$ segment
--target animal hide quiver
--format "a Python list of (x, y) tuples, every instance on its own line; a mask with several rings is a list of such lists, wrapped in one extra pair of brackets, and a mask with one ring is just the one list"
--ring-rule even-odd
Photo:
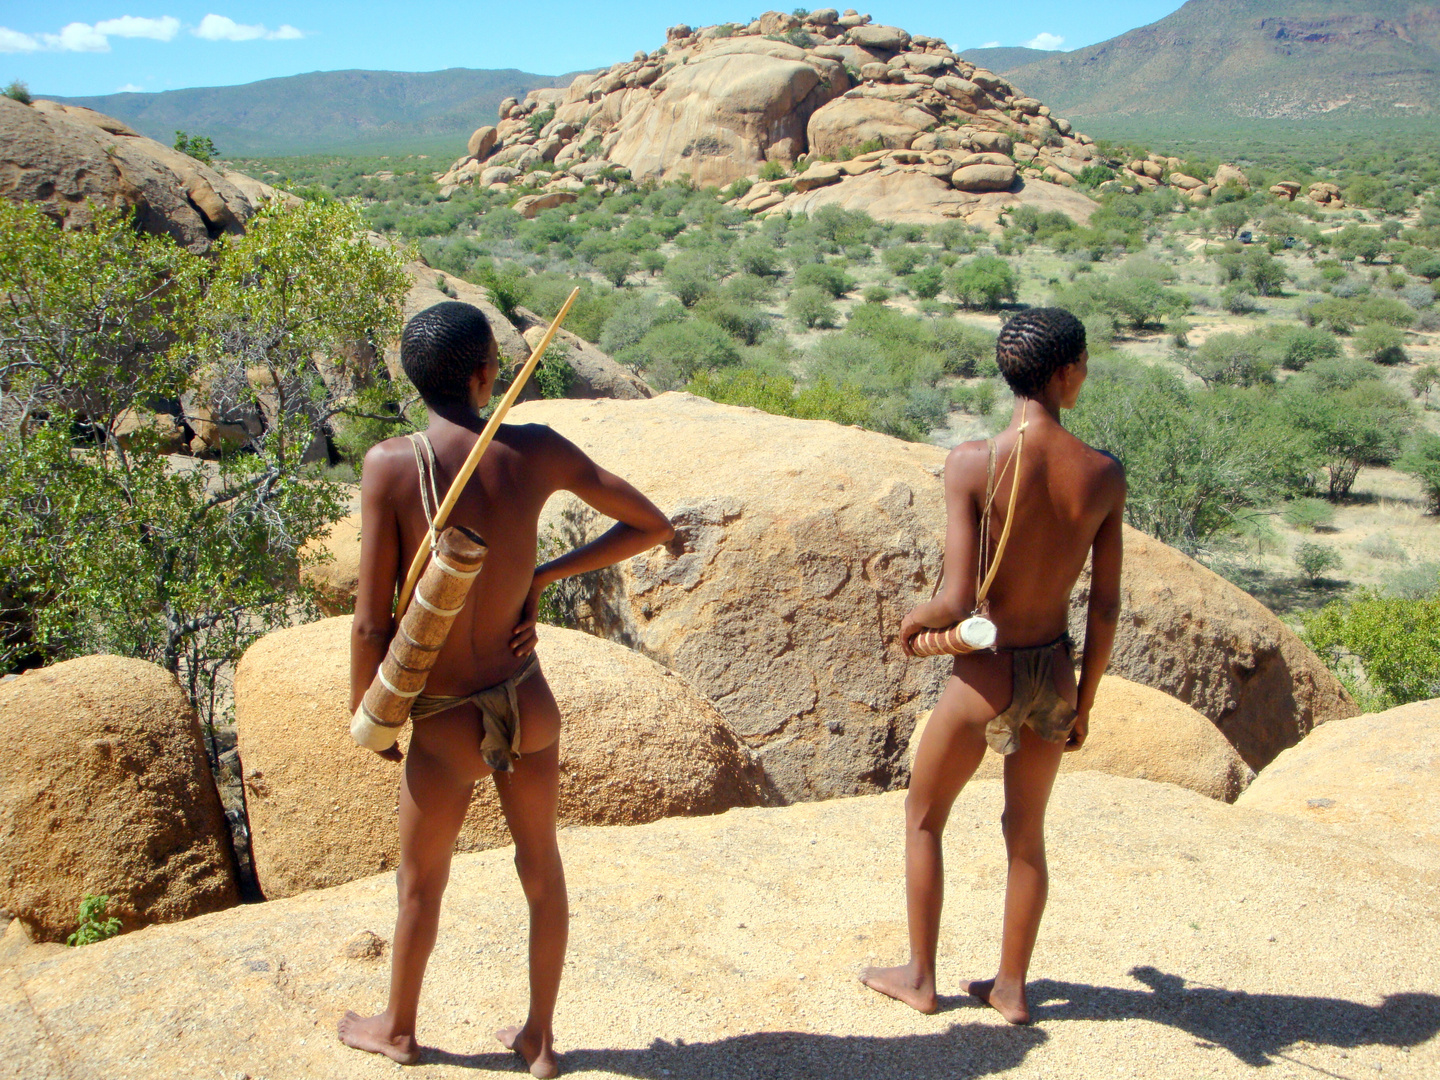
[(463, 607), (473, 580), (479, 573), (488, 550), (479, 536), (467, 529), (452, 526), (441, 532), (435, 548), (388, 649), (387, 654), (352, 721), (351, 735), (358, 744), (377, 752), (393, 747), (409, 715), (414, 700), (423, 690), (456, 616)]

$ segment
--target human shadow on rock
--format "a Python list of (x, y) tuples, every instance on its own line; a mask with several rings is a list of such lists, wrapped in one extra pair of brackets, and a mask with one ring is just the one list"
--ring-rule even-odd
[(1179, 1028), (1202, 1040), (1223, 1047), (1249, 1066), (1266, 1066), (1285, 1049), (1299, 1042), (1349, 1049), (1368, 1045), (1417, 1046), (1440, 1032), (1440, 995), (1415, 992), (1387, 995), (1378, 1006), (1336, 998), (1247, 992), (1187, 983), (1185, 979), (1147, 966), (1132, 969), (1130, 974), (1150, 990), (1124, 989), (1042, 979), (1029, 983), (1028, 994), (1034, 1021), (1142, 1019)]
[[(943, 1077), (947, 1080), (969, 1080), (1007, 1071), (1021, 1064), (1028, 1053), (1048, 1039), (1045, 1033), (1035, 1028), (1014, 1028), (994, 1023), (955, 1024), (940, 1033), (886, 1037), (852, 1035), (840, 1036), (788, 1031), (757, 1032), (708, 1042), (655, 1041), (643, 1049), (576, 1049), (563, 1052), (562, 1066), (567, 1073), (589, 1071), (652, 1080), (710, 1080), (724, 1076), (742, 1076), (756, 1080), (872, 1080), (925, 1076)], [(426, 1064), (440, 1064), (490, 1070), (508, 1070), (515, 1064), (515, 1056), (501, 1052), (461, 1055), (428, 1048), (421, 1059)]]

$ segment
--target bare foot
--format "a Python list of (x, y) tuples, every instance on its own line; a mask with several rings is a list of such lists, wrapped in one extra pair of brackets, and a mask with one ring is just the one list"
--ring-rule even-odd
[(396, 1035), (391, 1032), (389, 1023), (384, 1014), (364, 1018), (352, 1011), (347, 1011), (338, 1024), (338, 1034), (344, 1044), (353, 1048), (386, 1056), (403, 1065), (417, 1064), (421, 1056), (420, 1047), (413, 1035)]
[(932, 978), (923, 978), (915, 973), (909, 965), (888, 968), (868, 967), (860, 974), (860, 981), (868, 987), (908, 1005), (922, 1013), (930, 1014), (937, 1012), (939, 1004)]
[(995, 1009), (1011, 1024), (1024, 1025), (1031, 1023), (1031, 1017), (1023, 986), (1016, 989), (1002, 987), (997, 990), (995, 978), (987, 980), (973, 981), (962, 984), (962, 989), (971, 996)]
[(552, 1078), (559, 1075), (560, 1070), (549, 1035), (542, 1036), (530, 1034), (528, 1024), (524, 1027), (510, 1026), (496, 1032), (495, 1036), (502, 1045), (520, 1055), (527, 1065), (532, 1076), (538, 1078)]

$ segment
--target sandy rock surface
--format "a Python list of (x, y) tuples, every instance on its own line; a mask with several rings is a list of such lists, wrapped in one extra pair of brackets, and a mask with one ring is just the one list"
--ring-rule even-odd
[[(570, 1075), (716, 1080), (720, 1078), (1065, 1077), (1173, 1080), (1254, 1075), (1430, 1078), (1440, 1073), (1440, 925), (1433, 919), (1436, 879), (1302, 821), (1231, 807), (1176, 788), (1086, 773), (1059, 778), (1050, 809), (1051, 902), (1032, 966), (1033, 1028), (1015, 1028), (956, 994), (959, 981), (995, 971), (1004, 877), (997, 782), (977, 782), (959, 798), (947, 834), (948, 891), (940, 954), (943, 1012), (925, 1017), (859, 986), (860, 967), (903, 957), (901, 793), (561, 834), (573, 911), (569, 958), (556, 1020), (557, 1044)], [(394, 916), (394, 877), (387, 874), (321, 892), (234, 910), (72, 951), (22, 950), (0, 974), (0, 1076), (111, 1080), (190, 1076), (356, 1080), (402, 1075), (393, 1064), (341, 1047), (333, 1027), (346, 1007), (368, 1012), (383, 1005)], [(489, 1033), (524, 1015), (525, 905), (506, 849), (457, 857), (420, 1011), (425, 1060), (404, 1075), (430, 1080), (520, 1073)]]
[[(1060, 764), (1062, 773), (1090, 771), (1173, 784), (1223, 802), (1234, 802), (1255, 776), (1213, 723), (1192, 708), (1161, 692), (1110, 674), (1102, 680), (1091, 715), (1089, 735), (1081, 749), (1065, 753)], [(1003, 775), (1003, 756), (988, 751), (975, 775), (977, 779), (997, 779)], [(917, 725), (908, 749), (912, 766), (922, 733), (930, 716), (928, 711)]]
[(39, 669), (0, 684), (0, 908), (23, 919), (32, 937), (58, 942), (75, 929), (78, 909), (84, 894), (109, 895), (108, 911), (130, 932), (153, 922), (171, 922), (230, 907), (239, 901), (230, 835), (205, 754), (197, 718), (172, 674), (139, 659), (92, 655)]
[(1081, 222), (1087, 221), (1097, 206), (1090, 198), (1060, 185), (1034, 179), (1023, 181), (1016, 189), (978, 193), (954, 189), (947, 180), (917, 171), (888, 168), (850, 177), (841, 183), (796, 193), (773, 205), (776, 210), (810, 214), (824, 205), (834, 204), (846, 209), (862, 209), (883, 220), (931, 224), (958, 217), (985, 228), (995, 224), (1003, 213), (1028, 204), (1043, 212), (1058, 210)]
[[(1262, 769), (1282, 750), (1296, 743), (1319, 724), (1358, 713), (1358, 708), (1324, 664), (1287, 626), (1261, 603), (1188, 557), (1140, 532), (1126, 528), (1122, 586), (1122, 613), (1110, 666), (1111, 672), (1163, 691), (1187, 703), (1214, 721), (1251, 768)], [(1071, 607), (1071, 630), (1077, 641), (1082, 639), (1088, 590), (1088, 571), (1078, 582)]]
[(86, 108), (42, 100), (29, 107), (5, 97), (0, 103), (0, 196), (38, 203), (47, 214), (63, 223), (80, 226), (89, 222), (92, 203), (135, 210), (139, 227), (150, 233), (169, 236), (191, 251), (203, 251), (220, 235), (239, 232), (256, 207), (237, 186), (214, 169), (152, 139), (145, 138), (121, 122)]
[[(237, 669), (235, 691), (238, 740), (258, 882), (269, 899), (338, 884), (397, 866), (399, 851), (395, 812), (401, 769), (354, 744), (349, 733), (349, 617), (341, 617), (273, 633), (251, 646)], [(563, 720), (559, 819), (562, 824), (636, 824), (676, 815), (711, 814), (769, 800), (758, 764), (717, 710), (680, 677), (625, 647), (576, 632), (542, 625), (538, 650)], [(466, 852), (510, 843), (493, 783), (479, 783), (458, 844)]]
[(1241, 799), (1243, 805), (1312, 821), (1356, 842), (1379, 845), (1390, 855), (1417, 868), (1440, 871), (1440, 716), (1440, 698), (1328, 723), (1279, 756), (1260, 773)]

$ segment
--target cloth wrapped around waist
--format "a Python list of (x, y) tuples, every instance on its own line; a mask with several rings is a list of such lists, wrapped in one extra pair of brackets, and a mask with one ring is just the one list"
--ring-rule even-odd
[(509, 772), (513, 770), (513, 762), (520, 757), (519, 750), (521, 735), (517, 688), (539, 670), (538, 656), (533, 652), (519, 670), (502, 682), (469, 695), (455, 696), (419, 694), (414, 700), (410, 713), (411, 722), (417, 723), (467, 703), (474, 704), (479, 711), (482, 728), (481, 753), (487, 765), (496, 772)]

